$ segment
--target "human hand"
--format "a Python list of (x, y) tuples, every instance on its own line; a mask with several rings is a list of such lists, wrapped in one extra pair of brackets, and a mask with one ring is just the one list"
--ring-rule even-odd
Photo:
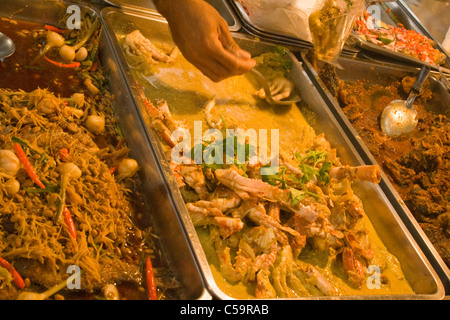
[(167, 19), (174, 40), (184, 57), (204, 74), (212, 80), (218, 82), (229, 77), (246, 73), (252, 69), (256, 63), (251, 57), (250, 53), (241, 49), (232, 37), (226, 22), (220, 15), (215, 8), (203, 0), (153, 0), (158, 10)]

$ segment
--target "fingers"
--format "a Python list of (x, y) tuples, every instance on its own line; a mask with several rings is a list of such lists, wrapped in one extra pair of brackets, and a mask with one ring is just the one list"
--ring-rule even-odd
[[(244, 74), (251, 70), (254, 66), (256, 62), (250, 58), (243, 59), (228, 51), (217, 41), (213, 46), (209, 47), (209, 50), (205, 51), (203, 55), (191, 57), (191, 61), (199, 70), (213, 81), (218, 82), (232, 76)], [(244, 56), (248, 57), (245, 53)]]
[[(250, 53), (241, 49), (233, 39), (227, 23), (214, 8), (205, 1), (199, 0), (190, 0), (188, 6), (182, 10), (174, 10), (165, 12), (169, 23), (173, 38), (185, 58), (213, 81), (218, 82), (232, 76), (244, 74), (250, 71), (255, 66), (256, 61), (252, 59)], [(201, 25), (192, 24), (192, 21), (201, 21)]]
[(227, 25), (226, 28), (219, 31), (219, 42), (217, 45), (221, 46), (223, 49), (218, 52), (218, 58), (220, 58), (223, 64), (227, 65), (231, 69), (229, 70), (234, 70), (238, 74), (249, 72), (255, 65), (256, 61), (252, 59), (250, 53), (240, 48), (238, 44), (234, 41), (229, 30)]
[(223, 24), (219, 23), (215, 30), (202, 39), (202, 47), (190, 50), (193, 56), (185, 57), (199, 69), (199, 70), (213, 81), (218, 82), (232, 76), (244, 74), (250, 71), (255, 66), (256, 61), (252, 59), (250, 53), (241, 49), (233, 39), (227, 25), (223, 20)]

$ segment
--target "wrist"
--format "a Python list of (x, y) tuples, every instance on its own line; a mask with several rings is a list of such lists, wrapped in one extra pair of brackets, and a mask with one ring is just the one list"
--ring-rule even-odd
[(167, 19), (171, 17), (174, 13), (175, 15), (178, 9), (179, 11), (181, 6), (185, 7), (191, 0), (153, 0), (154, 3), (158, 12), (162, 15)]

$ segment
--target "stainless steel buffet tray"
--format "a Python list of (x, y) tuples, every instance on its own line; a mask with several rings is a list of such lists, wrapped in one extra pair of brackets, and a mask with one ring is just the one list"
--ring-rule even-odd
[[(171, 170), (157, 134), (151, 127), (151, 122), (147, 113), (145, 105), (136, 86), (136, 81), (119, 44), (118, 37), (137, 29), (141, 30), (143, 34), (158, 43), (165, 41), (168, 46), (173, 46), (167, 23), (162, 17), (133, 11), (119, 10), (112, 8), (104, 8), (101, 13), (105, 28), (127, 83), (141, 112), (141, 117), (149, 127), (148, 134), (149, 142), (154, 150), (155, 156), (164, 172), (164, 177), (173, 206), (182, 222), (194, 252), (206, 286), (211, 295), (218, 299), (232, 299), (219, 288), (214, 278), (205, 254)], [(355, 183), (355, 189), (365, 205), (366, 211), (379, 236), (387, 247), (389, 251), (397, 257), (401, 263), (405, 275), (416, 294), (412, 295), (385, 295), (322, 297), (316, 299), (442, 299), (444, 295), (444, 290), (440, 280), (425, 256), (383, 192), (380, 186), (367, 183)], [(364, 161), (353, 146), (349, 136), (352, 132), (342, 128), (309, 78), (302, 66), (292, 53), (288, 53), (293, 64), (290, 76), (304, 101), (297, 106), (302, 110), (314, 114), (314, 127), (317, 132), (324, 132), (328, 140), (338, 149), (338, 153), (344, 163), (351, 165), (363, 165)], [(233, 34), (234, 38), (242, 48), (251, 52), (254, 56), (274, 49), (273, 45), (249, 39), (241, 34)], [(156, 87), (152, 92), (153, 97), (164, 98)]]
[(238, 0), (221, 0), (225, 2), (228, 2), (234, 13), (242, 26), (242, 29), (249, 34), (265, 41), (270, 42), (292, 46), (302, 48), (313, 48), (312, 43), (289, 35), (276, 33), (256, 25), (252, 20), (242, 5)]
[[(163, 253), (168, 260), (173, 272), (181, 283), (184, 293), (183, 299), (208, 300), (212, 298), (205, 289), (197, 264), (182, 224), (177, 215), (172, 209), (172, 201), (169, 188), (162, 173), (159, 161), (156, 157), (151, 143), (148, 139), (147, 128), (140, 115), (114, 54), (113, 49), (105, 33), (102, 30), (99, 41), (99, 55), (102, 67), (109, 76), (110, 91), (113, 96), (113, 107), (128, 146), (131, 150), (130, 154), (139, 164), (142, 175), (142, 192), (148, 211), (141, 212), (149, 217), (155, 228), (155, 234), (159, 235), (162, 247)], [(2, 0), (0, 8), (0, 17), (5, 17), (45, 24), (56, 24), (66, 11), (67, 6), (73, 4), (69, 2), (44, 1), (34, 0)], [(93, 14), (100, 16), (99, 11), (74, 3), (87, 10), (92, 10)]]
[[(417, 58), (385, 48), (369, 42), (362, 39), (353, 31), (346, 43), (364, 49), (359, 55), (364, 57), (364, 53), (368, 53), (371, 59), (383, 61), (391, 61), (393, 60), (414, 65), (425, 65), (437, 70), (438, 66), (423, 61)], [(380, 15), (380, 20), (389, 25), (396, 26), (400, 23), (407, 29), (415, 31), (428, 37), (433, 39), (429, 34), (425, 32), (420, 21), (411, 16), (406, 10), (404, 5), (403, 5), (397, 1), (371, 5), (376, 8), (377, 8)], [(441, 66), (446, 69), (445, 71), (450, 77), (450, 59), (444, 50), (440, 46), (438, 42), (435, 47), (445, 54), (447, 58)]]
[[(450, 271), (415, 219), (411, 212), (405, 204), (384, 172), (381, 173), (383, 177), (380, 186), (383, 191), (412, 235), (415, 239), (441, 279), (447, 294), (450, 292)], [(408, 66), (401, 66), (397, 64), (389, 63), (375, 63), (369, 60), (354, 59), (341, 57), (338, 61), (342, 66), (342, 69), (336, 69), (339, 79), (351, 81), (363, 80), (369, 83), (384, 84), (388, 84), (407, 75), (414, 75), (418, 73), (419, 68)], [(321, 79), (308, 58), (310, 56), (305, 52), (301, 52), (300, 59), (304, 64), (305, 69), (331, 110), (339, 121), (341, 126), (345, 131), (349, 132), (353, 143), (357, 151), (367, 164), (376, 164), (377, 162), (362, 139), (358, 134), (356, 130), (342, 110), (339, 104)], [(450, 95), (438, 80), (433, 77), (429, 77), (430, 88), (433, 92), (433, 97), (429, 104), (429, 108), (440, 115), (448, 112), (450, 105)]]

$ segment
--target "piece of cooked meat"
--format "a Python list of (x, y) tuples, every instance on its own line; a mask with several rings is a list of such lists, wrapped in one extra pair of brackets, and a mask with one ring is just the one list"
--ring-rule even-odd
[(145, 58), (150, 64), (154, 64), (158, 61), (165, 62), (173, 62), (178, 52), (177, 46), (168, 56), (162, 50), (157, 47), (138, 30), (134, 30), (134, 31), (126, 35), (124, 40), (123, 47), (125, 51), (128, 55), (132, 55), (141, 56)]

